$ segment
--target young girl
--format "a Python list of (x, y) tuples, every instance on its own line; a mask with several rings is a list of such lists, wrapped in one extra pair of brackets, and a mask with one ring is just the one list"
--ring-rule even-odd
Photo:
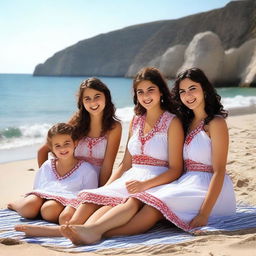
[(46, 161), (37, 172), (34, 183), (34, 188), (32, 192), (28, 193), (26, 197), (14, 203), (9, 203), (8, 208), (17, 211), (22, 217), (29, 218), (34, 218), (41, 214), (42, 218), (51, 222), (58, 222), (58, 218), (60, 214), (66, 206), (72, 203), (72, 199), (76, 198), (78, 192), (85, 188), (97, 188), (98, 184), (97, 171), (88, 163), (74, 157), (74, 151), (76, 145), (73, 126), (63, 123), (59, 123), (50, 128), (47, 137), (47, 143), (55, 158)]
[(153, 195), (157, 186), (168, 183), (175, 180), (181, 175), (182, 169), (182, 160), (183, 130), (180, 121), (170, 112), (172, 104), (167, 84), (158, 70), (154, 68), (143, 68), (136, 76), (133, 82), (135, 110), (136, 115), (131, 123), (128, 143), (124, 158), (117, 172), (113, 173), (108, 185), (97, 189), (85, 190), (79, 193), (78, 198), (81, 202), (88, 202), (101, 205), (108, 205), (101, 208), (92, 215), (84, 225), (68, 225), (60, 227), (63, 235), (71, 239), (74, 244), (88, 244), (93, 243), (99, 240), (105, 232), (114, 228), (119, 227), (127, 223), (141, 208), (145, 199), (154, 200)]
[(228, 115), (220, 102), (220, 97), (203, 72), (197, 68), (191, 68), (179, 74), (176, 80), (172, 91), (179, 115), (182, 120), (185, 133), (187, 134), (184, 145), (183, 152), (185, 172), (179, 179), (169, 184), (158, 187), (159, 191), (155, 194), (158, 204), (153, 203), (145, 198), (146, 205), (125, 225), (119, 228), (114, 229), (104, 234), (105, 236), (128, 235), (141, 233), (146, 231), (162, 218), (162, 214), (167, 219), (182, 229), (188, 231), (194, 228), (206, 225), (210, 217), (231, 215), (235, 213), (236, 205), (235, 197), (232, 183), (230, 177), (225, 173), (228, 147), (228, 130), (224, 118)]

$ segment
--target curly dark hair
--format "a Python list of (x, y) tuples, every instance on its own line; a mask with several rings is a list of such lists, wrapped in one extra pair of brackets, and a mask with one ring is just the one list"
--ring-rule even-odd
[(170, 91), (167, 83), (163, 76), (157, 68), (151, 67), (145, 67), (140, 70), (136, 75), (133, 80), (133, 101), (135, 105), (134, 110), (135, 114), (137, 115), (141, 115), (145, 114), (146, 110), (138, 101), (137, 96), (137, 87), (140, 82), (145, 81), (149, 81), (158, 87), (160, 92), (162, 93), (160, 105), (161, 109), (166, 110), (173, 113), (174, 109), (173, 103), (171, 97)]
[(54, 125), (48, 130), (47, 137), (47, 144), (50, 149), (52, 148), (52, 138), (56, 135), (70, 135), (73, 141), (75, 140), (74, 127), (72, 125), (65, 123), (58, 123)]
[(205, 119), (205, 124), (207, 124), (213, 119), (215, 115), (219, 115), (225, 118), (228, 116), (228, 112), (224, 109), (221, 103), (221, 96), (219, 95), (202, 70), (198, 68), (190, 68), (178, 74), (176, 80), (175, 80), (173, 89), (171, 90), (172, 98), (175, 103), (175, 108), (176, 108), (175, 112), (181, 120), (183, 124), (184, 131), (187, 132), (189, 126), (194, 116), (193, 111), (188, 108), (181, 102), (179, 92), (179, 86), (181, 81), (187, 78), (195, 82), (200, 84), (204, 93), (205, 103), (205, 112), (207, 113), (207, 117)]
[(88, 134), (90, 128), (90, 124), (91, 120), (89, 112), (85, 108), (83, 104), (83, 94), (85, 89), (90, 88), (102, 92), (105, 96), (105, 107), (103, 111), (102, 128), (101, 135), (104, 135), (108, 131), (114, 128), (116, 121), (119, 121), (115, 114), (116, 109), (112, 101), (110, 91), (106, 85), (99, 79), (94, 77), (86, 80), (81, 83), (78, 93), (77, 97), (78, 97), (77, 105), (78, 109), (69, 122), (69, 123), (75, 127), (75, 133), (78, 139), (80, 139)]

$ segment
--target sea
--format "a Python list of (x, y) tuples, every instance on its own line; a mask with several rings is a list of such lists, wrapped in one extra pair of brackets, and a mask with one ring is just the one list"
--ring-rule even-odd
[[(0, 163), (35, 158), (40, 145), (44, 143), (47, 131), (55, 123), (68, 121), (77, 108), (77, 93), (80, 83), (89, 77), (60, 77), (34, 76), (30, 74), (0, 74)], [(128, 78), (114, 77), (99, 77), (109, 88), (111, 92), (112, 98), (117, 110), (117, 114), (126, 128), (133, 115), (132, 88), (132, 79)], [(222, 103), (227, 110), (247, 108), (256, 106), (256, 88), (223, 87), (216, 89), (222, 98)], [(170, 88), (174, 81), (168, 81)]]

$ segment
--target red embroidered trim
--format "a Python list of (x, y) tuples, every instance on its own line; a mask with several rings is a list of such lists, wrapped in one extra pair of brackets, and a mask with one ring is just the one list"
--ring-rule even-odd
[(184, 231), (188, 231), (192, 229), (189, 225), (190, 224), (186, 223), (179, 218), (174, 212), (170, 210), (166, 204), (159, 199), (145, 192), (143, 192), (130, 196), (136, 198), (145, 203), (152, 206), (158, 210), (163, 214), (165, 218), (173, 223), (178, 227), (184, 230)]
[(144, 165), (161, 166), (168, 167), (169, 165), (168, 161), (166, 161), (158, 159), (145, 155), (136, 155), (132, 156), (132, 163), (135, 164)]
[(203, 128), (204, 124), (204, 120), (202, 120), (198, 126), (187, 135), (184, 143), (187, 145), (191, 142), (195, 135), (199, 133)]
[(102, 166), (104, 159), (89, 157), (79, 157), (79, 159), (81, 159), (93, 165), (98, 166)]
[(115, 206), (124, 202), (126, 199), (117, 197), (113, 197), (102, 195), (100, 195), (88, 192), (81, 192), (78, 194), (77, 201), (80, 203), (92, 203), (100, 205), (106, 205)]
[(145, 142), (148, 141), (158, 132), (166, 132), (168, 128), (168, 124), (170, 123), (174, 116), (167, 111), (163, 113), (159, 118), (152, 129), (151, 129), (145, 136), (143, 132), (146, 118), (146, 115), (141, 116), (140, 119), (139, 135), (139, 139), (141, 143), (141, 152), (143, 155), (144, 149)]
[(144, 203), (145, 203), (152, 206), (161, 212), (165, 217), (165, 218), (173, 223), (178, 227), (184, 230), (184, 231), (188, 231), (192, 229), (191, 228), (188, 223), (186, 223), (179, 218), (174, 212), (170, 210), (166, 204), (159, 199), (145, 192), (135, 194), (131, 194), (130, 196), (126, 198), (113, 197), (101, 195), (99, 195), (87, 192), (83, 192), (78, 194), (78, 201), (81, 203), (92, 203), (100, 205), (106, 205), (115, 206), (119, 204), (124, 203), (130, 197), (135, 198), (136, 198)]
[(63, 205), (63, 206), (67, 206), (69, 205), (75, 208), (77, 208), (79, 204), (77, 200), (75, 199), (68, 199), (60, 196), (47, 194), (46, 193), (34, 192), (29, 192), (31, 193), (27, 193), (26, 196), (29, 195), (33, 194), (34, 195), (39, 196), (37, 197), (43, 198), (49, 200), (51, 199), (57, 201)]
[(52, 158), (54, 159), (51, 159), (51, 162), (52, 170), (55, 175), (55, 176), (58, 180), (62, 180), (67, 178), (68, 177), (78, 169), (83, 162), (83, 160), (79, 160), (75, 166), (74, 166), (72, 170), (71, 170), (66, 174), (64, 176), (60, 176), (58, 172), (57, 173), (56, 163), (57, 159), (56, 158)]
[(209, 172), (213, 172), (213, 169), (211, 165), (207, 165), (202, 163), (193, 161), (194, 160), (187, 159), (184, 161), (185, 165), (185, 170), (188, 171), (194, 171)]
[(89, 137), (85, 137), (84, 140), (88, 147), (91, 148), (103, 140), (106, 139), (106, 135), (104, 136), (93, 138)]

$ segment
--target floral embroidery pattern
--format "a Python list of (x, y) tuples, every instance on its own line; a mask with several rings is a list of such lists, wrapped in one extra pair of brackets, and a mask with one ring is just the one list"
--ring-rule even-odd
[(158, 159), (145, 155), (136, 155), (132, 156), (132, 164), (148, 165), (157, 166), (161, 166), (168, 167), (169, 165), (168, 161), (166, 161)]
[(79, 160), (75, 166), (74, 166), (72, 170), (71, 170), (63, 176), (60, 176), (58, 172), (57, 173), (56, 163), (57, 159), (55, 158), (50, 160), (52, 161), (51, 162), (52, 170), (55, 176), (58, 180), (62, 180), (65, 179), (75, 172), (80, 166), (83, 162), (83, 160)]
[(198, 126), (187, 135), (184, 143), (187, 145), (191, 142), (195, 135), (199, 133), (203, 128), (204, 124), (204, 120), (202, 120)]
[(184, 161), (185, 165), (185, 170), (188, 171), (194, 171), (209, 172), (213, 172), (213, 169), (211, 165), (207, 165), (202, 163), (193, 161), (194, 160), (187, 159)]

